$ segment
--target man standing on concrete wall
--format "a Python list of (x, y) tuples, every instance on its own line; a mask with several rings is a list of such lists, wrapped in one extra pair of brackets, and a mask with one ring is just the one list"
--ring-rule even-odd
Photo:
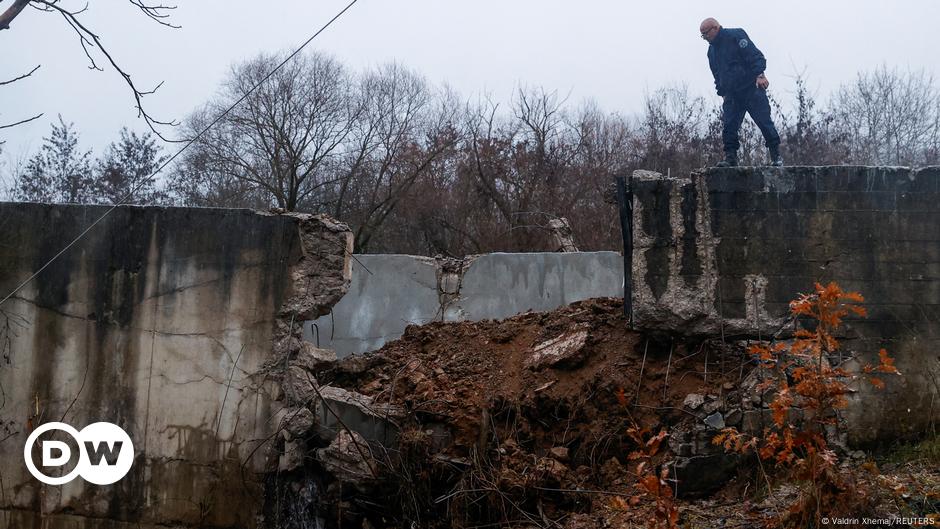
[(718, 95), (723, 96), (722, 115), (722, 136), (725, 158), (718, 165), (722, 167), (737, 166), (737, 153), (739, 146), (739, 132), (745, 113), (749, 114), (762, 132), (773, 166), (783, 166), (779, 150), (780, 138), (771, 118), (769, 101), (765, 92), (770, 83), (765, 76), (766, 59), (742, 28), (724, 28), (713, 18), (707, 18), (700, 25), (701, 37), (710, 43), (707, 55)]

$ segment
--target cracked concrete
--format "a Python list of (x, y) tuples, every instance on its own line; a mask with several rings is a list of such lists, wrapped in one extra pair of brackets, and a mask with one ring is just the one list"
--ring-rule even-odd
[[(44, 486), (27, 473), (20, 457), (0, 457), (0, 527), (91, 529), (107, 527), (251, 527), (261, 506), (261, 477), (273, 464), (264, 448), (278, 427), (271, 379), (258, 374), (271, 358), (275, 338), (289, 334), (283, 317), (295, 313), (297, 337), (302, 319), (326, 313), (329, 305), (341, 296), (348, 277), (349, 231), (343, 225), (323, 216), (260, 214), (252, 211), (121, 206), (1, 309), (15, 321), (10, 343), (0, 362), (0, 424), (18, 425), (14, 431), (0, 434), (0, 454), (20, 454), (31, 425), (60, 419), (79, 428), (102, 419), (122, 426), (135, 442), (136, 459), (129, 475), (112, 487), (95, 487), (80, 479), (61, 487)], [(5, 229), (0, 234), (0, 290), (10, 291), (105, 210), (96, 206), (0, 204)]]
[(877, 351), (883, 347), (893, 355), (904, 377), (892, 377), (882, 392), (863, 385), (852, 397), (853, 404), (845, 413), (847, 422), (853, 424), (848, 441), (857, 445), (917, 435), (940, 420), (940, 365), (936, 357), (940, 313), (940, 167), (919, 168), (834, 166), (770, 168), (764, 167), (711, 168), (674, 178), (647, 171), (636, 172), (630, 182), (634, 200), (633, 306), (637, 327), (682, 334), (763, 338), (788, 336), (792, 330), (789, 302), (813, 288), (813, 284), (834, 281), (847, 290), (863, 294), (868, 318), (847, 318), (839, 336), (842, 346), (834, 361), (857, 356), (861, 365), (878, 363)]
[[(765, 294), (768, 281), (761, 273), (744, 276), (746, 314), (743, 318), (727, 317), (720, 312), (721, 298), (716, 251), (721, 241), (712, 226), (708, 187), (702, 175), (693, 172), (692, 179), (666, 176), (650, 171), (634, 171), (633, 179), (654, 187), (651, 193), (667, 204), (652, 200), (634, 199), (634, 250), (632, 255), (634, 319), (638, 327), (694, 335), (740, 334), (757, 336), (782, 327), (787, 319), (781, 315), (772, 316), (767, 312)], [(780, 187), (786, 178), (777, 176), (772, 185)], [(658, 211), (647, 211), (654, 206)], [(653, 257), (660, 258), (654, 265)], [(655, 216), (666, 216), (656, 220)]]

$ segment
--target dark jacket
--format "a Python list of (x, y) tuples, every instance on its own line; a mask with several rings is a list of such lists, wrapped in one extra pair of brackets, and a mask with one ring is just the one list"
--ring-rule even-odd
[(727, 96), (742, 92), (754, 86), (757, 78), (766, 69), (766, 61), (765, 57), (749, 38), (744, 29), (734, 28), (721, 28), (713, 41), (709, 45), (707, 55), (718, 95)]

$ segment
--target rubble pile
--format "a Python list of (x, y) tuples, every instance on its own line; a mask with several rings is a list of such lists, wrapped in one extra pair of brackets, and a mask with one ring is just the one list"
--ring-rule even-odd
[(654, 462), (672, 468), (679, 496), (693, 496), (714, 490), (734, 475), (737, 461), (708, 442), (720, 428), (753, 420), (754, 403), (737, 389), (749, 372), (742, 345), (630, 331), (619, 299), (592, 299), (546, 313), (528, 313), (500, 321), (440, 323), (409, 327), (402, 338), (370, 354), (332, 361), (328, 354), (307, 345), (289, 360), (281, 381), (285, 409), (277, 448), (279, 471), (269, 489), (270, 511), (280, 504), (278, 527), (412, 527), (473, 527), (495, 524), (518, 527), (600, 527), (643, 514), (614, 508), (610, 498), (635, 495), (634, 463), (627, 457), (637, 446), (626, 433), (628, 428), (667, 429), (672, 436)]

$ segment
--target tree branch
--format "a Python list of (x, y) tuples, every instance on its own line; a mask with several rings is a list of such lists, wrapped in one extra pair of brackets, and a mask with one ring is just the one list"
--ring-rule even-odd
[(17, 81), (21, 80), (30, 76), (42, 66), (38, 65), (29, 72), (12, 79), (4, 81), (0, 81), (0, 86), (11, 84)]
[(137, 7), (147, 16), (159, 24), (175, 29), (179, 29), (181, 26), (175, 25), (168, 22), (166, 20), (170, 15), (164, 11), (171, 10), (175, 10), (178, 6), (169, 6), (160, 4), (152, 5), (147, 4), (141, 0), (129, 0), (129, 2)]
[(0, 30), (9, 29), (11, 23), (29, 3), (29, 0), (16, 0), (11, 6), (0, 15)]
[(0, 129), (4, 129), (9, 128), (29, 122), (38, 119), (45, 114), (41, 113), (35, 116), (13, 123), (4, 125), (0, 125)]
[[(83, 9), (76, 11), (70, 11), (58, 5), (58, 0), (32, 0), (31, 5), (43, 11), (51, 11), (58, 12), (75, 32), (79, 38), (82, 47), (90, 63), (90, 68), (101, 70), (89, 49), (95, 46), (121, 76), (133, 94), (138, 112), (138, 116), (143, 118), (152, 132), (162, 140), (169, 142), (174, 141), (167, 138), (157, 129), (157, 125), (172, 126), (178, 125), (177, 121), (160, 121), (146, 111), (143, 105), (142, 97), (153, 93), (161, 86), (162, 82), (151, 90), (140, 90), (127, 72), (122, 69), (113, 58), (110, 52), (103, 44), (99, 36), (82, 24), (77, 15), (81, 13), (87, 9), (87, 3)], [(141, 10), (146, 16), (163, 25), (174, 28), (178, 27), (163, 20), (168, 16), (166, 10), (175, 9), (175, 6), (167, 6), (159, 4), (149, 4), (142, 0), (127, 0)], [(22, 2), (25, 6), (29, 1), (18, 0), (8, 12)]]

